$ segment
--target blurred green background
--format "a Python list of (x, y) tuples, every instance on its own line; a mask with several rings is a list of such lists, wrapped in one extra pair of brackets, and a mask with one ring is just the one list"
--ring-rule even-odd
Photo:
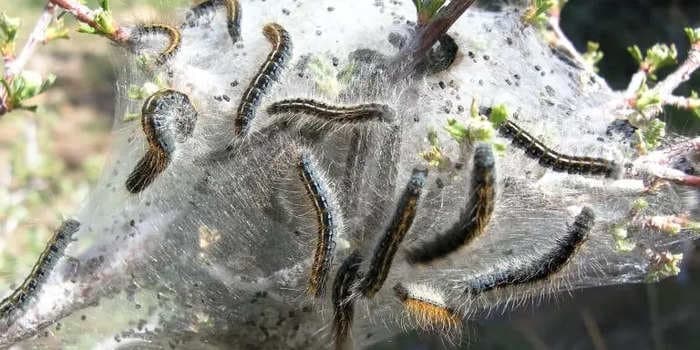
[[(58, 76), (57, 84), (46, 93), (31, 101), (41, 106), (37, 114), (19, 111), (0, 117), (0, 290), (6, 290), (10, 281), (15, 281), (28, 273), (54, 227), (63, 217), (77, 211), (91, 184), (97, 180), (109, 145), (109, 133), (114, 112), (115, 63), (109, 42), (92, 36), (71, 33), (72, 39), (52, 43), (40, 49), (27, 67), (44, 74), (51, 72)], [(700, 260), (697, 247), (692, 243), (687, 246), (685, 271), (677, 278), (653, 285), (620, 286), (590, 289), (559, 297), (559, 301), (468, 324), (466, 348), (475, 349), (700, 349), (700, 335), (697, 331), (700, 323)], [(562, 27), (579, 49), (584, 49), (587, 40), (600, 42), (605, 56), (600, 65), (600, 73), (615, 88), (623, 88), (637, 67), (626, 51), (627, 45), (638, 44), (643, 50), (657, 42), (675, 42), (683, 60), (688, 45), (682, 30), (686, 26), (700, 27), (700, 0), (570, 0), (562, 15)], [(163, 1), (112, 0), (112, 6), (117, 18), (131, 23), (167, 17), (174, 9), (189, 4), (189, 0)], [(38, 15), (44, 0), (0, 0), (0, 10), (23, 19), (20, 46)], [(433, 349), (446, 347), (440, 339), (410, 334), (376, 345), (375, 349)], [(669, 112), (666, 117), (675, 131), (691, 135), (698, 132), (700, 123), (694, 116)], [(700, 91), (700, 74), (696, 74), (695, 79), (680, 89), (685, 95), (693, 87)], [(68, 17), (68, 26), (74, 26)]]

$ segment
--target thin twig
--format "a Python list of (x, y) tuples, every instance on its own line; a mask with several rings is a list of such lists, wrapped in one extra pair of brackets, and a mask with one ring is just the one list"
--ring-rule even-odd
[(657, 84), (655, 88), (662, 96), (671, 95), (674, 90), (683, 83), (689, 80), (693, 73), (700, 68), (700, 45), (695, 44), (691, 47), (687, 58), (674, 72), (670, 74), (662, 81)]
[(23, 48), (17, 58), (5, 65), (5, 78), (12, 78), (21, 72), (26, 65), (29, 59), (33, 54), (40, 43), (43, 43), (46, 36), (46, 33), (54, 18), (55, 12), (55, 5), (47, 2), (41, 15)]
[[(49, 0), (50, 2), (72, 14), (77, 20), (88, 25), (93, 28), (100, 29), (100, 27), (95, 20), (96, 12), (74, 0)], [(129, 38), (123, 27), (119, 26), (115, 26), (114, 32), (110, 33), (104, 33), (106, 37), (118, 43), (123, 43)]]
[[(4, 81), (8, 83), (17, 75), (22, 71), (35, 51), (39, 43), (43, 42), (45, 38), (47, 30), (53, 21), (55, 13), (55, 5), (49, 2), (45, 6), (41, 15), (38, 20), (27, 41), (17, 57), (13, 59), (6, 59), (5, 64), (4, 77)], [(11, 107), (7, 101), (9, 92), (6, 86), (0, 86), (0, 115), (7, 113)]]

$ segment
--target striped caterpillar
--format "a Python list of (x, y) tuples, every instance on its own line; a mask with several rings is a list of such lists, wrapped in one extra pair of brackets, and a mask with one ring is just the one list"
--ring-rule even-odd
[(410, 264), (427, 263), (452, 253), (484, 233), (493, 213), (495, 202), (495, 158), (490, 144), (478, 144), (475, 150), (473, 160), (472, 180), (470, 190), (470, 198), (465, 209), (461, 215), (460, 220), (456, 223), (446, 232), (437, 236), (433, 240), (425, 242), (408, 250), (406, 258)]
[(235, 135), (244, 135), (248, 133), (251, 124), (255, 117), (257, 109), (263, 96), (270, 87), (278, 78), (281, 72), (286, 66), (287, 62), (291, 55), (292, 51), (292, 46), (291, 39), (288, 32), (281, 26), (275, 23), (264, 25), (263, 33), (273, 47), (263, 64), (243, 95), (236, 114), (235, 121)]
[(299, 162), (297, 167), (300, 178), (304, 186), (306, 193), (313, 205), (317, 221), (317, 241), (309, 280), (308, 293), (317, 297), (319, 297), (323, 295), (328, 274), (332, 267), (336, 242), (338, 236), (340, 215), (339, 210), (331, 197), (331, 193), (327, 186), (326, 182), (316, 168), (315, 163), (311, 156), (308, 152), (303, 152), (300, 157)]
[(465, 293), (472, 295), (477, 295), (494, 289), (517, 285), (528, 284), (546, 279), (560, 271), (570, 260), (585, 241), (595, 222), (595, 215), (591, 208), (584, 207), (576, 217), (574, 222), (570, 227), (566, 235), (557, 240), (557, 246), (545, 254), (521, 265), (487, 276), (470, 281)]
[(21, 285), (10, 295), (0, 302), (0, 319), (12, 322), (13, 315), (16, 311), (24, 308), (35, 296), (54, 268), (63, 255), (65, 250), (70, 243), (74, 234), (80, 229), (80, 222), (70, 219), (65, 221), (50, 239), (45, 248), (40, 255), (31, 272)]
[[(519, 148), (523, 149), (528, 157), (539, 161), (539, 164), (558, 172), (566, 172), (571, 174), (592, 175), (602, 175), (609, 178), (616, 178), (620, 176), (621, 170), (619, 165), (614, 161), (601, 158), (573, 156), (560, 153), (550, 148), (509, 119), (501, 123), (498, 127), (499, 131), (506, 137), (512, 139), (514, 145)], [(490, 115), (491, 109), (489, 108), (482, 108), (486, 115)]]
[(270, 105), (267, 109), (269, 114), (281, 114), (286, 113), (311, 115), (323, 120), (334, 122), (344, 122), (349, 123), (370, 120), (375, 120), (390, 121), (394, 119), (396, 113), (388, 106), (383, 104), (373, 103), (350, 106), (336, 106), (309, 99), (290, 99), (276, 102)]
[(186, 94), (171, 89), (163, 89), (149, 96), (143, 104), (141, 124), (148, 143), (148, 149), (127, 179), (126, 184), (127, 190), (132, 193), (139, 193), (151, 184), (167, 167), (176, 148), (176, 143), (182, 143), (192, 135), (197, 119), (197, 112)]
[(240, 37), (240, 30), (242, 13), (240, 4), (238, 0), (207, 0), (193, 7), (187, 15), (186, 22), (190, 24), (190, 26), (194, 26), (196, 20), (205, 14), (221, 6), (226, 7), (227, 28), (229, 35), (232, 39), (232, 43), (236, 43)]
[(141, 42), (145, 36), (152, 35), (161, 35), (169, 37), (169, 42), (161, 52), (157, 54), (156, 63), (159, 64), (163, 64), (173, 56), (176, 54), (180, 47), (182, 38), (179, 30), (169, 25), (163, 24), (150, 24), (146, 25), (139, 25), (133, 30), (130, 36), (129, 42), (132, 47), (132, 49), (137, 50), (138, 42)]
[(411, 177), (400, 198), (394, 214), (383, 236), (376, 246), (368, 270), (365, 275), (358, 288), (360, 293), (367, 297), (373, 297), (382, 287), (388, 275), (395, 255), (401, 243), (410, 229), (416, 216), (419, 199), (428, 174), (428, 170), (422, 170), (414, 169)]

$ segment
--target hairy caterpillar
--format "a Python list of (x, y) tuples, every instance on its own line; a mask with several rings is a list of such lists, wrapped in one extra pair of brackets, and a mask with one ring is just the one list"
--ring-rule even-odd
[(433, 240), (425, 242), (418, 246), (408, 249), (406, 258), (409, 263), (426, 263), (454, 252), (474, 239), (484, 233), (493, 213), (495, 202), (495, 159), (491, 145), (482, 143), (476, 146), (473, 158), (473, 166), (469, 200), (465, 209), (460, 216), (460, 220), (456, 223), (446, 232), (437, 236)]
[(555, 248), (541, 256), (520, 266), (516, 266), (505, 271), (500, 271), (493, 275), (487, 276), (468, 282), (469, 286), (466, 289), (466, 293), (473, 295), (477, 295), (493, 289), (536, 282), (545, 279), (561, 270), (567, 264), (571, 258), (585, 241), (595, 222), (595, 215), (591, 208), (584, 207), (576, 217), (574, 222), (569, 229), (566, 235), (557, 240), (557, 244)]
[(272, 45), (272, 50), (268, 55), (265, 61), (243, 95), (236, 114), (235, 123), (235, 131), (236, 135), (246, 134), (249, 130), (250, 125), (254, 118), (258, 107), (263, 96), (272, 84), (277, 80), (280, 73), (286, 66), (287, 62), (291, 55), (292, 49), (291, 39), (288, 32), (281, 26), (275, 23), (264, 25), (263, 33), (268, 40)]
[(13, 319), (9, 315), (16, 310), (24, 308), (25, 304), (31, 301), (39, 289), (46, 280), (50, 272), (56, 265), (67, 247), (70, 243), (73, 236), (79, 229), (80, 223), (75, 220), (69, 219), (64, 222), (58, 230), (53, 235), (40, 255), (31, 272), (21, 285), (10, 295), (0, 302), (0, 319), (7, 321)]
[[(573, 156), (563, 154), (551, 149), (542, 142), (509, 119), (501, 123), (498, 128), (501, 133), (506, 137), (510, 138), (515, 146), (524, 150), (527, 156), (538, 161), (543, 166), (558, 172), (566, 172), (571, 174), (594, 175), (602, 175), (609, 178), (616, 178), (620, 176), (621, 169), (619, 165), (614, 161), (601, 158)], [(490, 115), (490, 108), (482, 108), (486, 115)]]
[(226, 9), (227, 25), (227, 29), (233, 43), (236, 43), (240, 37), (240, 30), (242, 13), (240, 4), (238, 0), (207, 0), (193, 7), (188, 14), (186, 20), (194, 27), (194, 19), (198, 18), (215, 8), (223, 5)]
[(321, 174), (316, 169), (317, 166), (311, 156), (308, 152), (303, 152), (300, 157), (298, 165), (299, 176), (304, 186), (306, 193), (313, 204), (317, 222), (317, 241), (309, 280), (308, 293), (317, 297), (319, 297), (323, 295), (328, 274), (332, 266), (336, 241), (338, 235), (340, 215), (339, 210), (334, 203), (329, 189)]
[(389, 273), (393, 259), (400, 245), (408, 231), (409, 231), (416, 216), (419, 199), (428, 174), (427, 170), (422, 170), (414, 169), (412, 175), (401, 196), (396, 207), (396, 210), (383, 236), (376, 246), (368, 270), (365, 275), (359, 286), (359, 290), (365, 297), (373, 297), (382, 287)]
[(169, 39), (167, 46), (157, 55), (156, 62), (158, 64), (164, 64), (169, 59), (177, 53), (181, 45), (181, 33), (175, 28), (169, 25), (163, 24), (150, 24), (146, 25), (140, 25), (135, 28), (131, 35), (130, 41), (132, 46), (136, 46), (136, 42), (145, 36), (155, 34), (167, 36)]
[(141, 123), (148, 145), (148, 149), (129, 176), (126, 182), (126, 189), (132, 193), (137, 193), (142, 191), (151, 184), (156, 177), (166, 169), (171, 159), (171, 154), (175, 151), (176, 143), (182, 143), (191, 136), (194, 130), (198, 114), (187, 95), (178, 91), (167, 89), (163, 89), (149, 96), (143, 104)]
[(382, 104), (374, 103), (362, 104), (351, 106), (336, 106), (309, 99), (290, 99), (276, 102), (270, 105), (267, 109), (269, 114), (280, 114), (284, 113), (305, 114), (314, 116), (324, 120), (335, 122), (359, 122), (369, 120), (378, 120), (389, 121), (393, 120), (395, 113), (389, 106)]

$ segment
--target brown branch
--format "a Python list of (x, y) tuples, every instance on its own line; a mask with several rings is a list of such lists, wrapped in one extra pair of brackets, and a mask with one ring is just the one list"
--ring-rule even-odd
[[(101, 26), (95, 21), (96, 12), (74, 0), (49, 0), (49, 2), (71, 13), (78, 21), (82, 22), (99, 31)], [(116, 25), (115, 30), (111, 33), (102, 33), (109, 39), (117, 43), (124, 43), (129, 38), (123, 27)]]

